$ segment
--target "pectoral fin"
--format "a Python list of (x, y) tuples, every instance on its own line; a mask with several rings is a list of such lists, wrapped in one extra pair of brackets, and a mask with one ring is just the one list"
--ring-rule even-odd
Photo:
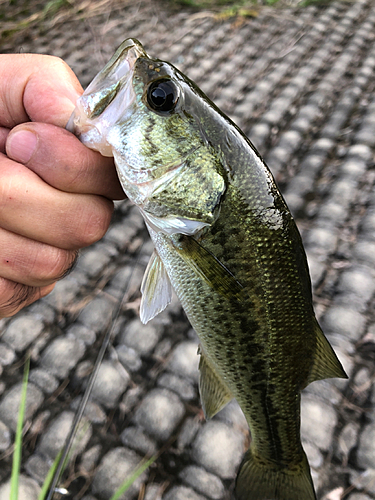
[(140, 310), (140, 320), (145, 324), (167, 307), (171, 300), (172, 294), (172, 286), (163, 263), (155, 250), (154, 250), (146, 269), (142, 282), (141, 287), (142, 296)]
[(211, 363), (207, 358), (201, 346), (199, 346), (198, 353), (201, 356), (199, 366), (200, 375), (199, 378), (199, 388), (203, 409), (206, 419), (210, 419), (223, 408), (228, 403), (233, 399), (232, 394), (215, 371)]
[(348, 378), (331, 345), (324, 335), (317, 321), (316, 324), (316, 347), (313, 365), (307, 381), (306, 386), (314, 381), (329, 378)]
[(178, 243), (173, 245), (188, 266), (203, 280), (216, 291), (229, 298), (236, 297), (239, 301), (243, 292), (243, 287), (240, 283), (224, 264), (221, 263), (217, 258), (201, 245), (192, 237), (180, 235)]

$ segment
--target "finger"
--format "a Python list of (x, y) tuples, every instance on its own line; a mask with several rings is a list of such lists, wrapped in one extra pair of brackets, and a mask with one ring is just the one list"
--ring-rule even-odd
[(0, 125), (9, 128), (29, 120), (51, 123), (64, 128), (74, 108), (76, 100), (82, 92), (82, 88), (73, 72), (63, 60), (53, 56), (30, 54), (5, 54), (0, 56), (0, 62), (2, 69), (2, 77), (0, 81)]
[(15, 127), (9, 134), (6, 144), (6, 150), (8, 157), (24, 164), (50, 185), (63, 191), (74, 193), (98, 194), (113, 199), (121, 199), (125, 197), (118, 179), (114, 165), (113, 158), (106, 158), (83, 145), (75, 136), (65, 130), (50, 124), (36, 123), (27, 123)]
[(63, 249), (72, 250), (87, 246), (100, 239), (105, 233), (108, 228), (113, 210), (113, 203), (104, 197), (86, 194), (70, 194), (56, 189), (48, 185), (33, 172), (26, 167), (9, 159), (5, 155), (0, 155), (0, 224), (2, 228), (28, 238)]
[(10, 130), (4, 127), (0, 127), (0, 153), (5, 153), (6, 143), (7, 138)]
[(78, 256), (78, 252), (73, 250), (64, 250), (31, 240), (24, 237), (0, 228), (0, 277), (31, 287), (40, 287), (49, 285), (62, 278), (67, 275), (74, 265)]
[(54, 284), (43, 287), (31, 287), (16, 283), (0, 277), (0, 318), (11, 317), (24, 307), (45, 296), (53, 290)]

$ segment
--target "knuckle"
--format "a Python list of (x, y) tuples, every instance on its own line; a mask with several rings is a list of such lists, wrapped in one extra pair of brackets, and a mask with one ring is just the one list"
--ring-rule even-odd
[(68, 64), (61, 58), (57, 56), (51, 55), (48, 56), (49, 60), (49, 66), (54, 68), (55, 71), (59, 74), (70, 76), (72, 73), (72, 71)]
[(74, 250), (66, 250), (54, 247), (48, 247), (46, 256), (37, 259), (31, 273), (37, 278), (38, 282), (45, 284), (49, 284), (66, 276), (73, 268), (77, 259), (78, 251)]
[(5, 153), (6, 151), (5, 146), (7, 137), (9, 133), (9, 129), (5, 127), (1, 126), (0, 127), (0, 153), (6, 154)]
[(39, 288), (25, 285), (2, 278), (0, 278), (0, 318), (4, 318), (13, 316), (22, 308), (38, 299), (40, 296)]
[(90, 245), (101, 239), (106, 232), (110, 224), (113, 211), (113, 203), (101, 197), (100, 203), (87, 217), (82, 225), (84, 229), (80, 232), (79, 239), (79, 247), (85, 247)]
[(0, 212), (9, 205), (15, 202), (15, 198), (17, 193), (19, 170), (17, 166), (15, 165), (12, 173), (11, 167), (10, 160), (4, 156), (0, 156)]

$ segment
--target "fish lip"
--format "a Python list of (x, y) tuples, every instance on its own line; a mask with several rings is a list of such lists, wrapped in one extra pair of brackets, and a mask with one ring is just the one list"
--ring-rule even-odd
[(148, 56), (140, 42), (135, 39), (125, 39), (117, 49), (112, 57), (104, 67), (87, 87), (83, 95), (91, 95), (105, 89), (106, 90), (112, 85), (116, 84), (121, 87), (128, 81), (134, 67), (136, 60), (140, 57), (148, 57)]
[[(106, 156), (113, 156), (111, 143), (107, 142), (108, 128), (114, 124), (112, 119), (105, 117), (110, 115), (109, 108), (115, 108), (114, 112), (123, 119), (125, 114), (116, 109), (120, 107), (124, 111), (131, 106), (135, 99), (134, 92), (131, 87), (132, 76), (135, 64), (139, 57), (148, 57), (141, 43), (135, 39), (126, 39), (118, 48), (110, 60), (88, 86), (82, 95), (77, 99), (76, 106), (65, 128), (80, 138), (81, 142), (99, 151)], [(116, 99), (119, 94), (123, 94), (121, 99)]]

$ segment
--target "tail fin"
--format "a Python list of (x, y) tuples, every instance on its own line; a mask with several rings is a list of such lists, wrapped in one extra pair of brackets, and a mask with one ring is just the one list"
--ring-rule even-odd
[(316, 500), (316, 497), (306, 456), (304, 455), (302, 460), (298, 467), (289, 468), (281, 468), (276, 465), (270, 464), (256, 460), (249, 449), (245, 456), (240, 468), (236, 483), (235, 495), (238, 500)]

